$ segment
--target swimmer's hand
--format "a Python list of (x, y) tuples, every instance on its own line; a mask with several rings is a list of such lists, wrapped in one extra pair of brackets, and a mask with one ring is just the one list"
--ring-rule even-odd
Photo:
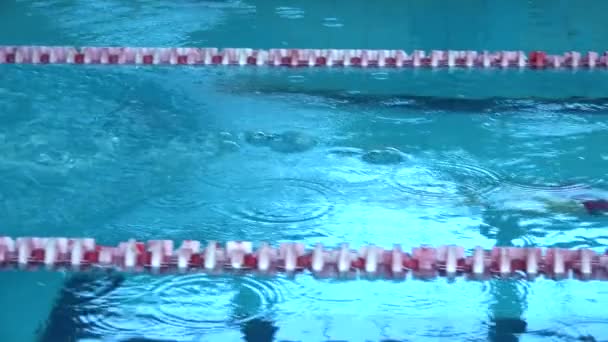
[(551, 200), (543, 199), (542, 202), (544, 202), (545, 207), (549, 212), (565, 214), (581, 214), (583, 209), (580, 202), (576, 201), (555, 200)]

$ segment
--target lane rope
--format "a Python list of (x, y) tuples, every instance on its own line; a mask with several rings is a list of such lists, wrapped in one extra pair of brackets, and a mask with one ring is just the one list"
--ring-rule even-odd
[(440, 50), (425, 51), (415, 50), (410, 54), (402, 50), (336, 49), (289, 49), (211, 48), (195, 48), (191, 47), (177, 48), (131, 47), (72, 47), (50, 46), (0, 46), (0, 64), (85, 64), (120, 65), (213, 65), (307, 67), (412, 68), (522, 68), (542, 69), (583, 68), (587, 69), (608, 68), (608, 51), (601, 54), (593, 51), (584, 53), (572, 51), (561, 54), (549, 54), (543, 51), (532, 51), (528, 53), (521, 51), (500, 51), (496, 52), (482, 51)]
[(399, 243), (388, 249), (373, 245), (366, 245), (356, 250), (350, 248), (348, 243), (343, 243), (337, 248), (327, 249), (321, 244), (317, 244), (311, 249), (306, 249), (302, 243), (286, 242), (274, 247), (267, 243), (260, 243), (255, 249), (252, 242), (242, 241), (228, 241), (223, 245), (213, 240), (204, 246), (197, 240), (185, 240), (176, 250), (172, 240), (153, 240), (143, 243), (132, 239), (114, 246), (100, 246), (92, 238), (80, 238), (0, 237), (0, 268), (5, 269), (32, 270), (41, 269), (79, 271), (98, 269), (108, 269), (132, 272), (162, 273), (171, 272), (205, 272), (211, 274), (226, 272), (238, 274), (265, 274), (310, 272), (319, 277), (348, 277), (359, 276), (404, 279), (409, 275), (415, 278), (453, 277), (464, 276), (469, 279), (487, 279), (491, 277), (522, 277), (528, 279), (543, 276), (552, 279), (573, 278), (583, 280), (595, 279), (600, 280), (608, 279), (608, 252), (601, 254), (586, 248), (581, 249), (497, 247), (487, 251), (478, 246), (467, 253), (462, 246), (448, 245), (438, 247), (422, 246), (412, 248), (410, 252), (405, 252)]

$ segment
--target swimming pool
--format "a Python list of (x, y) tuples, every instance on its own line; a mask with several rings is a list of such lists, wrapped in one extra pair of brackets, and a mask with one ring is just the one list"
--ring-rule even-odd
[[(503, 245), (605, 249), (606, 218), (590, 216), (573, 203), (578, 196), (590, 193), (605, 198), (607, 153), (603, 147), (608, 129), (605, 71), (389, 70), (344, 70), (75, 66), (0, 66), (2, 174), (0, 188), (3, 235), (91, 236), (108, 245), (131, 238), (142, 240), (158, 238), (211, 240), (296, 241), (334, 245), (346, 240), (355, 246), (367, 243), (414, 245), (456, 243), (467, 247)], [(443, 277), (433, 281), (349, 281), (274, 278), (185, 276), (71, 277), (60, 273), (1, 272), (2, 304), (0, 338), (4, 341), (58, 341), (63, 336), (107, 340), (148, 339), (166, 341), (268, 340), (268, 334), (285, 341), (473, 340), (478, 339), (511, 340), (527, 326), (521, 340), (569, 340), (590, 335), (603, 341), (607, 324), (602, 308), (607, 299), (603, 282), (567, 280), (448, 282)], [(516, 1), (500, 5), (481, 1), (469, 6), (426, 1), (380, 7), (365, 1), (309, 3), (298, 1), (211, 2), (191, 1), (178, 3), (142, 1), (135, 5), (111, 2), (34, 1), (0, 5), (2, 44), (283, 47), (326, 48), (545, 50), (552, 52), (603, 50), (608, 36), (600, 14), (607, 4), (592, 2), (597, 19), (571, 1), (547, 3)], [(316, 142), (302, 147), (289, 143), (257, 146), (247, 133), (259, 131), (274, 135), (295, 130)], [(401, 154), (369, 155), (389, 147), (400, 150)]]

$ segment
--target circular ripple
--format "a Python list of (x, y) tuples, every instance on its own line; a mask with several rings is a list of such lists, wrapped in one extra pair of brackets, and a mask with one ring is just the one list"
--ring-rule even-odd
[(282, 297), (277, 280), (257, 280), (252, 277), (243, 277), (235, 280), (227, 278), (211, 277), (199, 274), (183, 276), (165, 277), (162, 282), (158, 282), (153, 292), (158, 301), (154, 315), (156, 321), (170, 326), (196, 330), (204, 330), (224, 327), (227, 322), (242, 322), (250, 320), (263, 314), (275, 304), (281, 301)]
[(73, 274), (66, 283), (64, 290), (66, 294), (73, 297), (77, 303), (85, 303), (100, 299), (112, 295), (113, 291), (123, 283), (124, 277), (119, 274), (102, 274), (94, 272), (77, 274)]
[(222, 159), (211, 160), (201, 165), (193, 171), (198, 182), (214, 188), (227, 190), (240, 189), (246, 184), (257, 182), (259, 175), (266, 173), (273, 166), (271, 161), (263, 156), (252, 154), (245, 155), (235, 154), (231, 154)]
[(406, 193), (426, 198), (441, 199), (467, 198), (469, 196), (480, 195), (484, 195), (496, 189), (501, 183), (499, 175), (490, 170), (471, 165), (441, 162), (437, 162), (429, 164), (421, 164), (417, 165), (413, 164), (408, 167), (400, 168), (392, 175), (392, 184), (398, 189)]
[(261, 182), (254, 187), (245, 188), (241, 189), (241, 198), (237, 200), (236, 206), (231, 213), (244, 220), (266, 223), (297, 223), (317, 219), (327, 214), (334, 207), (328, 195), (330, 190), (326, 187), (318, 183), (296, 179), (269, 179)]
[(87, 332), (107, 336), (141, 336), (147, 333), (160, 338), (170, 338), (224, 329), (227, 324), (244, 322), (263, 315), (274, 305), (282, 300), (281, 284), (278, 279), (257, 280), (251, 277), (241, 277), (237, 279), (225, 277), (209, 277), (202, 274), (191, 274), (160, 277), (145, 275), (130, 278), (120, 286), (78, 306), (76, 312), (78, 321), (86, 326)]
[(153, 207), (164, 210), (181, 210), (186, 211), (199, 208), (209, 204), (207, 194), (200, 190), (194, 189), (199, 186), (196, 184), (197, 180), (195, 177), (189, 178), (177, 179), (167, 179), (166, 188), (158, 191), (158, 195), (153, 196), (148, 200), (148, 204)]
[(341, 181), (345, 181), (348, 183), (357, 183), (361, 184), (374, 182), (379, 178), (383, 176), (383, 173), (377, 171), (371, 168), (367, 168), (357, 165), (346, 165), (337, 167), (328, 171), (328, 176), (337, 180)]
[[(85, 326), (88, 333), (116, 336), (122, 335), (137, 334), (154, 328), (155, 322), (146, 316), (142, 305), (147, 294), (147, 289), (144, 283), (124, 285), (128, 282), (123, 280), (123, 275), (114, 274), (96, 279), (79, 279), (78, 284), (72, 287), (74, 295), (87, 300), (74, 307), (75, 319)], [(147, 275), (133, 278), (149, 278)]]
[(198, 208), (210, 204), (204, 200), (206, 197), (204, 193), (190, 191), (186, 188), (182, 188), (182, 192), (176, 193), (169, 193), (149, 200), (149, 204), (154, 207), (161, 209), (180, 210), (189, 210)]
[(363, 150), (355, 148), (334, 148), (327, 151), (328, 158), (332, 163), (330, 169), (326, 171), (327, 176), (338, 181), (345, 181), (349, 183), (367, 183), (375, 181), (379, 178), (385, 176), (385, 173), (380, 169), (363, 161), (361, 157), (366, 153)]

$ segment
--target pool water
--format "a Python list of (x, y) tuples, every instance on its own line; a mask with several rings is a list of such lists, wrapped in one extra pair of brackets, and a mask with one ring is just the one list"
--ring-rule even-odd
[[(605, 249), (607, 217), (590, 215), (579, 205), (582, 198), (607, 198), (608, 84), (605, 71), (528, 71), (328, 70), (248, 68), (1, 66), (0, 71), (0, 221), (3, 235), (90, 236), (107, 245), (130, 239), (293, 241), (334, 245), (347, 240), (353, 247), (372, 242), (383, 246), (457, 243), (466, 247), (503, 245)], [(1, 272), (0, 277), (0, 341), (275, 341), (608, 340), (608, 320), (603, 309), (608, 300), (605, 282), (495, 280), (480, 282), (436, 280), (399, 282), (319, 280), (305, 274), (294, 279), (192, 275), (173, 276), (68, 274), (43, 272)], [(73, 2), (65, 0), (3, 2), (0, 7), (1, 44), (279, 47), (445, 49), (602, 50), (608, 43), (608, 30), (601, 16), (608, 4), (596, 0), (583, 7), (572, 1), (545, 2), (533, 1), (450, 3), (435, 1), (409, 1), (381, 6), (368, 1), (205, 1)]]

